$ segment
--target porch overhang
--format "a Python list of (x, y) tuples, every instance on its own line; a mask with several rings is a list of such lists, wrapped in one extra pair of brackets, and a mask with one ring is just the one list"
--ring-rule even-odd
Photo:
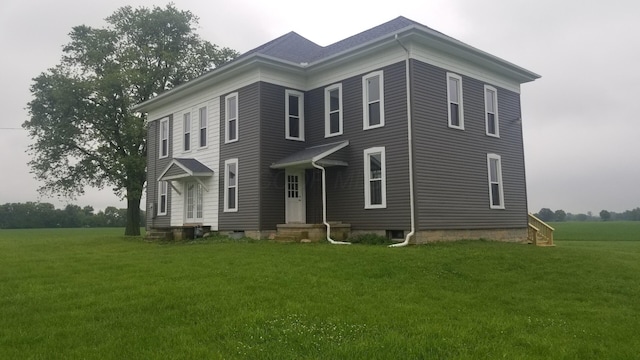
[(307, 148), (290, 155), (271, 165), (271, 169), (283, 169), (292, 167), (303, 168), (313, 168), (312, 162), (326, 167), (333, 166), (348, 166), (347, 161), (327, 159), (327, 157), (333, 154), (349, 145), (349, 140), (344, 141), (319, 145)]
[(174, 158), (167, 166), (158, 178), (158, 181), (165, 181), (169, 183), (173, 190), (180, 194), (180, 191), (173, 185), (173, 181), (176, 181), (189, 179), (193, 179), (203, 186), (204, 190), (208, 192), (207, 188), (201, 179), (214, 176), (214, 171), (209, 168), (196, 159), (190, 158)]

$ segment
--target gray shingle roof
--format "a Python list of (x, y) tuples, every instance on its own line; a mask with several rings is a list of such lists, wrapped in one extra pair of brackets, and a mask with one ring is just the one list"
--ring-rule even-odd
[(212, 170), (197, 160), (192, 158), (175, 158), (174, 161), (178, 162), (195, 174), (200, 174), (213, 173), (213, 170)]
[[(340, 142), (336, 142), (314, 146), (302, 150), (292, 154), (271, 165), (271, 168), (280, 169), (292, 166), (299, 166), (310, 165), (312, 161), (319, 161), (349, 145), (349, 141), (342, 141)], [(345, 163), (340, 165), (346, 165)]]
[(296, 33), (292, 32), (286, 34), (269, 42), (247, 52), (238, 58), (239, 59), (252, 54), (260, 54), (296, 63), (309, 63), (323, 59), (361, 45), (412, 25), (425, 26), (401, 16), (390, 21), (332, 44), (325, 47), (320, 46)]

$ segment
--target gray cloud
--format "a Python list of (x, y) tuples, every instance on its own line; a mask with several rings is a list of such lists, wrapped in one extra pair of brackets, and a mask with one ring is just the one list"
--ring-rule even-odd
[[(190, 10), (200, 17), (199, 35), (213, 43), (246, 51), (289, 31), (295, 31), (315, 42), (325, 45), (400, 15), (413, 19), (471, 45), (541, 74), (543, 79), (522, 86), (523, 124), (530, 210), (535, 212), (544, 206), (574, 212), (598, 211), (602, 209), (621, 211), (640, 206), (640, 143), (635, 138), (640, 132), (639, 112), (640, 74), (635, 68), (640, 61), (640, 3), (630, 1), (587, 2), (574, 0), (558, 1), (498, 0), (481, 2), (470, 0), (420, 2), (404, 0), (374, 4), (365, 12), (356, 4), (344, 1), (329, 1), (305, 4), (303, 9), (293, 0), (275, 0), (268, 2), (241, 0), (232, 3), (220, 1), (175, 0), (177, 8)], [(32, 78), (58, 62), (72, 26), (83, 24), (102, 27), (102, 19), (122, 5), (149, 6), (149, 2), (143, 0), (88, 3), (80, 0), (38, 1), (6, 0), (0, 4), (0, 44), (3, 48), (0, 97), (4, 112), (0, 127), (19, 127), (27, 116), (24, 108), (30, 97), (28, 89)], [(28, 138), (23, 130), (0, 130), (0, 202), (36, 200), (38, 183), (28, 174), (26, 149)], [(77, 203), (103, 208), (119, 201), (109, 190), (100, 191), (89, 189)], [(60, 204), (65, 201), (42, 199)]]

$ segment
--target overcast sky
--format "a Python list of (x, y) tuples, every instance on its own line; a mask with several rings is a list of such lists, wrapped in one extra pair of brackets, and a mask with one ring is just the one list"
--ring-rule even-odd
[[(174, 0), (176, 8), (190, 10), (200, 18), (199, 34), (204, 40), (245, 52), (287, 32), (294, 31), (321, 45), (329, 44), (402, 15), (543, 76), (540, 80), (522, 85), (522, 105), (529, 208), (533, 213), (544, 207), (576, 213), (606, 209), (619, 212), (640, 206), (640, 28), (640, 3), (636, 0), (583, 1), (573, 0), (419, 0), (368, 1), (365, 8), (361, 2), (338, 0), (306, 2), (286, 0), (253, 1), (245, 0), (224, 1)], [(81, 24), (97, 27), (104, 26), (103, 19), (122, 6), (165, 6), (165, 2), (133, 0), (90, 1), (82, 0), (0, 0), (0, 102), (3, 111), (0, 120), (0, 203), (35, 201), (51, 202), (60, 208), (69, 200), (40, 197), (36, 190), (40, 184), (29, 172), (26, 150), (30, 141), (21, 125), (27, 118), (26, 103), (31, 100), (29, 89), (33, 77), (58, 63), (72, 27)], [(88, 188), (85, 196), (71, 202), (81, 205), (92, 205), (97, 211), (111, 205), (126, 207), (109, 189), (99, 190)]]

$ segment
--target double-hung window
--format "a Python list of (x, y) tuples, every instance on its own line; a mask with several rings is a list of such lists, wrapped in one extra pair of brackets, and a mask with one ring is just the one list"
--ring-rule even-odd
[(207, 146), (207, 129), (208, 125), (207, 112), (207, 107), (205, 106), (206, 107), (201, 107), (199, 110), (199, 145), (201, 148)]
[(385, 121), (384, 116), (384, 82), (383, 71), (377, 71), (363, 77), (363, 129), (365, 130), (384, 126)]
[(325, 137), (329, 137), (343, 134), (342, 88), (342, 84), (335, 84), (325, 88)]
[(489, 136), (499, 137), (498, 105), (497, 95), (497, 91), (495, 88), (488, 85), (484, 85), (485, 103), (485, 110), (486, 130), (486, 134)]
[(225, 143), (233, 142), (238, 140), (238, 93), (233, 93), (225, 96)]
[(304, 141), (304, 95), (300, 92), (292, 90), (286, 90), (285, 95), (285, 109), (286, 113), (285, 124), (285, 138), (291, 140)]
[(448, 123), (449, 127), (464, 130), (464, 115), (463, 102), (462, 81), (462, 77), (456, 74), (451, 73), (447, 73), (447, 83), (448, 105)]
[(159, 121), (159, 125), (160, 129), (159, 130), (159, 158), (164, 158), (168, 157), (169, 151), (169, 118), (165, 118)]
[(230, 159), (225, 161), (224, 185), (224, 212), (234, 212), (238, 211), (238, 158), (234, 159)]
[(189, 112), (183, 114), (183, 149), (185, 152), (191, 150), (191, 117)]
[(158, 184), (158, 195), (159, 193), (158, 200), (159, 198), (158, 205), (157, 214), (160, 215), (166, 215), (168, 210), (168, 183), (165, 181), (159, 181)]
[(375, 147), (364, 150), (364, 186), (365, 208), (366, 209), (386, 208), (386, 170), (385, 147)]
[(505, 209), (502, 177), (501, 160), (501, 156), (494, 154), (487, 154), (487, 161), (488, 175), (489, 189), (490, 209)]

